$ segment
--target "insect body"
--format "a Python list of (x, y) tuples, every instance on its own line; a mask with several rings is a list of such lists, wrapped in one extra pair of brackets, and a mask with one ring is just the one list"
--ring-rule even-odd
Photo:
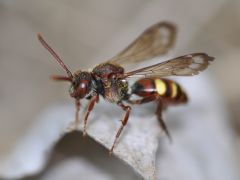
[[(109, 153), (112, 153), (119, 137), (125, 125), (127, 124), (131, 110), (131, 104), (140, 104), (154, 101), (158, 102), (156, 114), (161, 126), (168, 136), (171, 137), (164, 122), (162, 119), (161, 114), (163, 107), (169, 104), (175, 104), (187, 102), (187, 96), (178, 84), (172, 81), (161, 78), (168, 76), (190, 76), (195, 75), (204, 70), (214, 58), (211, 57), (204, 53), (195, 53), (182, 56), (146, 67), (128, 72), (125, 72), (124, 65), (136, 63), (165, 54), (174, 45), (176, 31), (175, 26), (169, 23), (163, 22), (152, 26), (145, 31), (133, 42), (121, 52), (109, 60), (94, 67), (92, 71), (83, 71), (79, 70), (72, 74), (70, 70), (66, 66), (61, 59), (47, 43), (39, 33), (38, 35), (38, 39), (47, 50), (52, 54), (55, 59), (67, 73), (67, 76), (52, 76), (52, 79), (59, 81), (68, 81), (71, 83), (69, 91), (70, 96), (75, 99), (76, 111), (75, 120), (73, 129), (77, 128), (79, 124), (79, 120), (80, 100), (84, 98), (89, 99), (87, 111), (84, 117), (84, 127), (83, 134), (86, 135), (86, 127), (88, 118), (95, 105), (99, 100), (99, 96), (101, 96), (106, 100), (111, 103), (117, 104), (125, 113), (121, 121), (121, 125), (116, 134), (115, 139)], [(128, 87), (127, 79), (134, 76), (139, 76), (144, 78), (135, 82), (131, 88)], [(138, 95), (142, 99), (136, 100), (132, 100), (132, 94)]]

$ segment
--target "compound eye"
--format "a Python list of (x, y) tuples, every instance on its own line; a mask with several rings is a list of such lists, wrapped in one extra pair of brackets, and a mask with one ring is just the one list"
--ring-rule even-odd
[(88, 93), (90, 88), (89, 86), (89, 82), (85, 80), (82, 80), (78, 83), (80, 84), (73, 83), (69, 90), (71, 97), (77, 98), (81, 98), (80, 99), (85, 97)]
[(79, 84), (79, 88), (82, 89), (87, 89), (87, 83), (86, 82), (82, 82)]
[(88, 92), (88, 82), (84, 81), (80, 82), (80, 83), (77, 89), (77, 93), (80, 98), (83, 98)]

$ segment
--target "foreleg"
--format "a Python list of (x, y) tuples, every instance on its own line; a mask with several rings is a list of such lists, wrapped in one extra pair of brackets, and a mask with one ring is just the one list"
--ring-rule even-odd
[(57, 75), (53, 75), (49, 77), (51, 78), (50, 79), (57, 81), (67, 81), (71, 82), (72, 80), (70, 77)]
[(75, 106), (76, 110), (75, 115), (75, 121), (70, 123), (69, 127), (67, 128), (67, 132), (70, 132), (77, 129), (80, 122), (79, 118), (80, 104), (81, 106), (80, 101), (79, 99), (75, 99)]
[(95, 103), (99, 101), (99, 95), (95, 94), (97, 95), (93, 95), (90, 100), (88, 106), (87, 111), (84, 118), (84, 123), (83, 136), (87, 135), (86, 134), (86, 127), (89, 114), (90, 114), (93, 109), (95, 105)]

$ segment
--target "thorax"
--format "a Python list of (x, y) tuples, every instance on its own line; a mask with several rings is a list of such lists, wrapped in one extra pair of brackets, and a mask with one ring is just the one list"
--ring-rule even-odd
[(124, 79), (118, 78), (123, 75), (124, 71), (124, 69), (120, 66), (114, 64), (108, 63), (104, 63), (97, 66), (93, 69), (92, 74), (95, 80), (95, 84), (97, 85), (96, 91), (102, 95), (106, 100), (112, 103), (116, 103), (122, 100), (127, 96), (128, 90), (128, 84), (126, 80)]

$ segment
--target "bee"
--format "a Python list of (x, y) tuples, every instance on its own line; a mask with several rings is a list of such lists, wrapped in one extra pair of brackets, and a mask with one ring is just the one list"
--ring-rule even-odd
[[(146, 30), (134, 41), (122, 51), (111, 59), (96, 66), (90, 71), (79, 70), (74, 73), (72, 73), (62, 60), (48, 44), (39, 33), (38, 38), (42, 45), (51, 53), (54, 58), (66, 72), (68, 76), (62, 76), (58, 75), (52, 76), (52, 79), (58, 81), (66, 81), (70, 82), (69, 95), (75, 99), (76, 112), (75, 117), (75, 121), (72, 128), (77, 128), (80, 122), (79, 117), (80, 103), (81, 99), (85, 98), (89, 100), (84, 120), (83, 135), (86, 135), (86, 130), (88, 118), (94, 108), (95, 104), (99, 102), (99, 96), (102, 96), (104, 100), (119, 106), (125, 113), (121, 121), (121, 124), (115, 136), (114, 141), (110, 150), (110, 154), (112, 154), (122, 131), (127, 124), (131, 111), (131, 106), (150, 102), (157, 102), (156, 115), (159, 122), (160, 126), (169, 138), (172, 139), (166, 125), (162, 118), (162, 110), (167, 106), (173, 104), (187, 103), (187, 95), (178, 83), (164, 78), (168, 76), (193, 76), (206, 69), (209, 64), (214, 58), (209, 56), (205, 53), (195, 53), (182, 56), (132, 71), (125, 72), (124, 66), (131, 64), (137, 63), (166, 54), (173, 46), (176, 38), (176, 28), (173, 24), (166, 22), (160, 22), (150, 27)], [(127, 79), (137, 76), (141, 79), (137, 80), (130, 88)], [(132, 95), (136, 95), (140, 98), (133, 100)]]

